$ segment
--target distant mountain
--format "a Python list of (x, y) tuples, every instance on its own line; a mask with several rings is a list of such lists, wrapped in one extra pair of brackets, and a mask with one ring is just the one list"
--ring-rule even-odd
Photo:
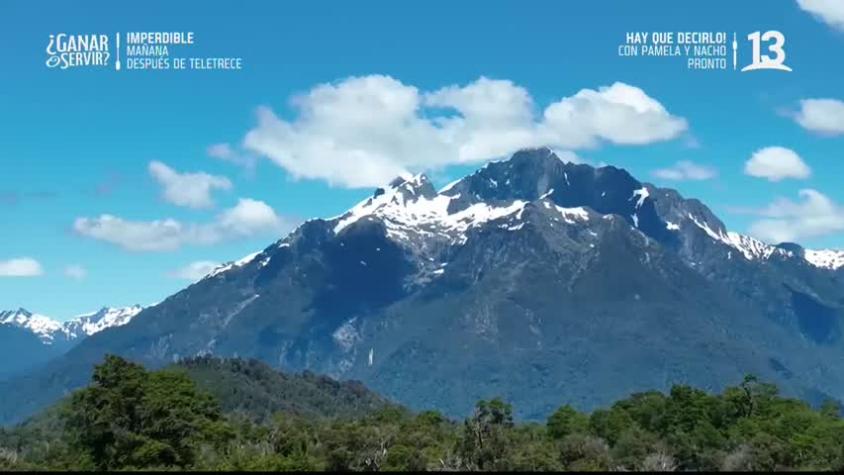
[(16, 310), (4, 311), (0, 311), (0, 325), (14, 327), (25, 330), (36, 336), (41, 342), (48, 345), (54, 343), (57, 339), (64, 339), (69, 336), (64, 330), (62, 323), (49, 317), (34, 313), (22, 308)]
[(547, 149), (521, 151), (508, 160), (492, 163), (437, 192), (425, 176), (400, 177), (339, 217), (307, 221), (286, 237), (254, 255), (217, 270), (112, 331), (94, 335), (31, 376), (0, 386), (0, 421), (18, 420), (87, 381), (91, 367), (106, 353), (117, 353), (156, 368), (195, 355), (254, 357), (287, 371), (308, 370), (338, 378), (359, 380), (390, 399), (417, 409), (436, 408), (456, 417), (468, 414), (475, 401), (498, 395), (513, 402), (522, 418), (541, 419), (563, 402), (590, 410), (638, 391), (685, 383), (714, 391), (750, 372), (777, 383), (786, 393), (812, 401), (844, 397), (842, 317), (844, 310), (844, 254), (834, 251), (810, 251), (793, 244), (773, 245), (730, 231), (701, 201), (683, 198), (677, 191), (640, 182), (622, 169), (563, 162)]
[(78, 316), (62, 324), (63, 330), (74, 338), (86, 337), (112, 327), (118, 327), (126, 324), (144, 308), (139, 305), (120, 308), (103, 307), (98, 311)]
[(46, 316), (33, 313), (23, 308), (7, 311), (0, 311), (0, 379), (7, 378), (38, 366), (66, 352), (84, 338), (107, 328), (123, 325), (143, 309), (139, 306), (121, 308), (105, 307), (96, 312), (79, 316), (65, 322), (61, 322)]

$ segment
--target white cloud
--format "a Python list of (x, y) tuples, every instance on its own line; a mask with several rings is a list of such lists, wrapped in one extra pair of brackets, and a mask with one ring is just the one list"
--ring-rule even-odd
[(114, 244), (130, 251), (172, 251), (186, 245), (210, 245), (225, 241), (266, 233), (281, 233), (290, 227), (288, 223), (263, 202), (250, 199), (240, 199), (237, 205), (220, 213), (212, 223), (183, 223), (174, 219), (147, 221), (130, 221), (114, 216), (105, 214), (95, 218), (77, 218), (74, 223), (74, 230), (80, 235)]
[(77, 218), (74, 224), (74, 230), (84, 236), (116, 244), (128, 250), (135, 251), (155, 251), (174, 250), (178, 248), (187, 240), (196, 241), (196, 238), (187, 238), (192, 232), (176, 220), (172, 219), (149, 221), (127, 221), (121, 218), (103, 213), (99, 218)]
[(241, 150), (237, 150), (228, 143), (220, 143), (211, 145), (207, 148), (206, 153), (211, 157), (222, 161), (231, 163), (243, 167), (249, 171), (253, 171), (257, 163), (257, 159), (254, 155), (242, 152)]
[(804, 10), (812, 14), (829, 25), (840, 30), (844, 30), (844, 3), (840, 0), (797, 0), (798, 5)]
[(505, 155), (518, 149), (538, 145), (538, 132), (534, 119), (533, 102), (528, 92), (510, 81), (502, 80), (493, 80), (483, 77), (464, 87), (453, 85), (425, 95), (422, 105), (435, 110), (452, 111), (457, 113), (437, 118), (432, 124), (447, 146), (451, 145), (449, 152), (454, 155), (450, 161), (463, 162), (475, 162)]
[(207, 154), (213, 158), (215, 158), (226, 161), (231, 160), (235, 157), (236, 153), (229, 143), (220, 143), (211, 145), (207, 149)]
[(237, 235), (250, 236), (264, 231), (277, 229), (281, 227), (281, 219), (270, 206), (261, 201), (249, 199), (240, 199), (236, 206), (222, 212), (218, 217), (216, 226), (220, 233), (227, 235)]
[(81, 280), (87, 277), (87, 270), (83, 267), (79, 265), (70, 265), (64, 268), (64, 274), (65, 276), (75, 280)]
[(790, 149), (776, 146), (758, 149), (745, 164), (744, 172), (748, 175), (768, 179), (769, 181), (776, 182), (787, 178), (806, 179), (811, 175), (811, 170), (800, 157), (797, 153)]
[(416, 88), (404, 85), (384, 75), (349, 79), (337, 85), (325, 84), (316, 87), (293, 101), (300, 114), (293, 123), (280, 119), (269, 108), (260, 108), (258, 112), (258, 126), (245, 135), (244, 144), (246, 148), (266, 156), (298, 178), (313, 178), (324, 179), (333, 184), (354, 187), (379, 185), (400, 174), (407, 172), (408, 167), (435, 160), (445, 162), (451, 158), (452, 152), (433, 123), (418, 114), (421, 98)]
[(775, 243), (787, 241), (794, 241), (844, 231), (844, 207), (839, 205), (823, 194), (813, 189), (804, 189), (799, 192), (800, 200), (796, 202), (785, 198), (780, 198), (765, 208), (753, 212), (765, 218), (751, 224), (749, 231), (753, 235), (761, 239)]
[(844, 102), (834, 99), (808, 99), (800, 101), (801, 107), (799, 111), (795, 114), (795, 119), (799, 125), (810, 131), (824, 135), (837, 135), (844, 134)]
[(196, 209), (213, 207), (214, 204), (210, 193), (215, 189), (230, 190), (232, 186), (231, 182), (225, 177), (211, 175), (203, 172), (193, 173), (179, 173), (161, 162), (154, 161), (149, 164), (149, 172), (158, 183), (163, 187), (162, 195), (165, 200), (173, 204)]
[[(337, 83), (319, 85), (291, 101), (297, 113), (293, 120), (283, 120), (267, 107), (258, 108), (258, 125), (246, 134), (243, 144), (246, 149), (267, 157), (298, 178), (323, 179), (332, 184), (349, 187), (378, 186), (403, 173), (437, 169), (450, 164), (479, 162), (502, 157), (522, 148), (541, 146), (566, 149), (595, 147), (604, 142), (629, 145), (639, 145), (676, 138), (687, 129), (686, 120), (672, 115), (657, 101), (638, 88), (620, 83), (594, 90), (586, 89), (551, 104), (539, 115), (528, 91), (509, 81), (483, 78), (464, 86), (450, 86), (426, 93), (387, 76), (373, 75), (346, 79)], [(221, 147), (217, 153), (229, 153)]]
[(211, 261), (197, 261), (188, 264), (185, 266), (168, 273), (172, 277), (192, 281), (196, 281), (201, 279), (220, 265), (219, 263)]
[(602, 140), (624, 145), (641, 145), (675, 138), (688, 128), (685, 119), (673, 116), (657, 101), (649, 96), (641, 89), (617, 81), (612, 86), (602, 87), (597, 90), (583, 89), (576, 94), (551, 105), (545, 110), (543, 126), (551, 136), (548, 140), (559, 140), (560, 144), (575, 148), (595, 145)]
[(653, 175), (658, 178), (677, 181), (688, 180), (698, 181), (711, 179), (717, 176), (717, 170), (711, 167), (700, 165), (690, 161), (684, 160), (678, 162), (671, 167), (654, 170)]
[(20, 257), (2, 261), (0, 261), (0, 277), (31, 277), (43, 275), (43, 269), (41, 265), (37, 260), (27, 257)]

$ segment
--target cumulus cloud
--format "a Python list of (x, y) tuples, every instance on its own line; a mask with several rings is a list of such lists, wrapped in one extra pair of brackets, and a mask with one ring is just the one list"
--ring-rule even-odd
[(179, 173), (162, 162), (154, 161), (149, 164), (149, 171), (152, 176), (162, 187), (162, 195), (165, 200), (176, 205), (195, 209), (210, 208), (214, 205), (211, 194), (214, 189), (224, 190), (230, 190), (232, 186), (231, 182), (225, 177), (211, 175), (203, 172), (191, 173)]
[(261, 201), (250, 199), (239, 199), (237, 205), (222, 212), (214, 225), (218, 233), (227, 236), (249, 236), (269, 230), (276, 230), (282, 226), (282, 220), (269, 205)]
[(431, 124), (435, 127), (435, 134), (442, 135), (446, 146), (453, 145), (453, 149), (447, 152), (455, 155), (450, 160), (463, 163), (479, 161), (507, 154), (517, 149), (537, 145), (538, 133), (534, 120), (533, 103), (528, 91), (507, 80), (494, 80), (482, 78), (464, 87), (450, 86), (428, 94), (423, 97), (423, 107), (454, 113), (440, 117)]
[(673, 139), (688, 128), (685, 119), (672, 116), (662, 105), (639, 88), (616, 81), (612, 86), (602, 87), (597, 90), (583, 89), (573, 96), (552, 104), (544, 111), (544, 121), (541, 125), (551, 136), (546, 140), (558, 140), (560, 144), (575, 148), (593, 146), (602, 140), (623, 145), (640, 145)]
[(543, 146), (570, 150), (594, 147), (604, 143), (638, 145), (673, 139), (688, 129), (686, 121), (669, 113), (664, 106), (640, 89), (620, 82), (595, 90), (585, 89), (551, 104), (539, 113), (528, 91), (510, 81), (481, 78), (465, 86), (454, 85), (433, 91), (423, 91), (387, 76), (373, 75), (346, 79), (337, 83), (319, 85), (291, 101), (296, 113), (292, 120), (282, 119), (267, 107), (259, 108), (257, 125), (245, 135), (243, 144), (246, 149), (268, 158), (298, 178), (323, 179), (335, 185), (350, 187), (378, 186), (400, 174), (440, 168), (450, 164), (479, 162), (502, 157), (521, 148)]
[(797, 0), (798, 5), (803, 9), (822, 21), (835, 28), (844, 31), (844, 3), (840, 0)]
[(682, 160), (670, 167), (656, 170), (652, 173), (655, 177), (667, 180), (680, 181), (687, 180), (696, 181), (712, 179), (717, 176), (717, 172), (714, 168), (697, 164), (691, 161)]
[(169, 273), (169, 276), (180, 279), (192, 281), (197, 281), (205, 276), (220, 265), (219, 263), (211, 261), (196, 261), (186, 265)]
[(266, 203), (250, 199), (240, 199), (237, 205), (218, 214), (214, 221), (207, 223), (184, 223), (174, 219), (168, 219), (149, 221), (132, 221), (111, 215), (105, 214), (95, 218), (77, 218), (74, 223), (74, 230), (80, 235), (114, 244), (130, 251), (172, 251), (186, 245), (211, 245), (221, 242), (266, 233), (281, 233), (290, 228), (288, 223), (282, 218)]
[(795, 201), (785, 198), (779, 198), (764, 209), (751, 211), (763, 218), (751, 224), (749, 231), (753, 235), (761, 239), (774, 243), (793, 241), (830, 234), (844, 230), (844, 208), (823, 194), (813, 189), (804, 189), (799, 191), (799, 200)]
[(79, 265), (70, 265), (64, 268), (64, 275), (69, 278), (76, 280), (83, 280), (87, 275), (87, 270), (83, 267)]
[(800, 101), (801, 107), (794, 117), (797, 123), (807, 130), (824, 135), (837, 135), (844, 134), (844, 102), (834, 99), (808, 99)]
[(0, 261), (0, 277), (33, 277), (43, 275), (43, 269), (40, 263), (35, 259), (27, 257), (20, 257), (2, 261)]
[(748, 175), (768, 179), (769, 181), (776, 182), (789, 178), (800, 179), (807, 179), (811, 174), (811, 170), (800, 157), (797, 153), (790, 149), (776, 146), (758, 149), (745, 164), (744, 172)]

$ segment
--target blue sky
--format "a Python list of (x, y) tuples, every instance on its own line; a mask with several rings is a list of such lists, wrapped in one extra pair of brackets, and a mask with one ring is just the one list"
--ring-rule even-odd
[[(601, 88), (620, 83), (637, 88), (665, 109), (653, 118), (661, 128), (627, 140), (593, 123), (585, 143), (561, 139), (581, 160), (624, 167), (641, 180), (675, 188), (710, 205), (731, 230), (773, 232), (758, 221), (773, 220), (775, 229), (788, 228), (805, 246), (844, 248), (842, 166), (844, 127), (835, 102), (818, 103), (810, 111), (800, 102), (809, 99), (844, 100), (844, 22), (839, 2), (803, 0), (804, 11), (796, 1), (636, 2), (618, 0), (581, 2), (536, 1), (446, 2), (144, 2), (121, 8), (119, 2), (89, 2), (83, 6), (61, 2), (7, 1), (0, 4), (0, 118), (3, 132), (0, 136), (0, 270), (26, 258), (39, 263), (32, 276), (0, 276), (0, 308), (23, 307), (62, 319), (106, 305), (153, 304), (190, 283), (176, 274), (191, 263), (231, 261), (265, 246), (302, 218), (336, 216), (370, 193), (372, 183), (356, 175), (345, 156), (307, 157), (308, 141), (336, 133), (360, 134), (333, 119), (316, 123), (302, 114), (356, 85), (367, 90), (395, 87), (401, 94), (415, 87), (421, 97), (447, 87), (466, 88), (483, 77), (493, 80), (490, 91), (527, 92), (538, 117), (550, 105), (588, 89), (602, 102)], [(142, 71), (82, 68), (61, 71), (44, 66), (50, 33), (113, 33), (129, 31), (194, 31), (196, 44), (185, 49), (193, 56), (242, 56), (242, 71)], [(628, 31), (737, 31), (740, 39), (755, 30), (784, 32), (790, 72), (689, 71), (681, 58), (620, 58), (616, 51)], [(414, 146), (414, 159), (380, 164), (375, 178), (399, 168), (427, 172), (441, 185), (477, 167), (496, 152), (456, 157)], [(170, 218), (189, 230), (188, 237), (142, 250), (125, 234), (139, 229), (103, 229), (103, 214), (144, 226)], [(774, 145), (794, 152), (805, 169), (774, 167), (749, 175), (744, 168), (755, 152)], [(280, 145), (265, 140), (276, 132), (257, 118), (263, 105), (273, 122), (299, 126), (299, 133)], [(249, 232), (236, 232), (225, 224), (233, 209), (260, 215)], [(696, 179), (667, 180), (655, 170), (672, 168), (680, 161), (693, 162)], [(150, 162), (159, 162), (178, 177), (194, 173), (177, 184), (150, 172)], [(208, 192), (179, 185), (210, 179), (229, 181)], [(230, 144), (229, 161), (209, 156), (209, 146)], [(760, 167), (794, 159), (775, 150)], [(282, 158), (291, 149), (300, 155), (295, 163)], [(377, 150), (392, 139), (375, 136)], [(334, 86), (315, 95), (314, 88), (328, 83)], [(370, 82), (350, 83), (348, 78), (371, 78)], [(251, 130), (262, 140), (244, 141)], [(402, 148), (416, 143), (413, 137), (402, 140)], [(397, 134), (412, 134), (414, 129), (397, 129)], [(252, 169), (234, 161), (254, 162)]]

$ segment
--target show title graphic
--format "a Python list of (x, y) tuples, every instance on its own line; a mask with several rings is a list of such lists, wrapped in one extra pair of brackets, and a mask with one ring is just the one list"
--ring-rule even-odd
[(109, 50), (109, 36), (102, 34), (91, 34), (77, 35), (62, 33), (50, 34), (48, 44), (46, 48), (47, 57), (46, 64), (47, 68), (54, 68), (65, 69), (79, 67), (108, 67), (111, 54)]
[[(784, 33), (774, 30), (756, 31), (746, 35), (740, 43), (737, 33), (717, 32), (681, 32), (665, 31), (643, 32), (626, 32), (625, 41), (617, 47), (618, 55), (622, 57), (676, 57), (684, 59), (687, 68), (691, 70), (738, 70), (742, 72), (761, 70), (775, 70), (789, 72), (793, 70), (785, 64), (786, 57)], [(742, 58), (750, 57), (750, 62), (743, 64)]]
[(196, 43), (195, 32), (128, 32), (124, 34), (119, 32), (110, 36), (106, 34), (71, 34), (65, 33), (51, 34), (46, 49), (47, 57), (45, 66), (62, 70), (79, 67), (112, 69), (116, 71), (127, 70), (161, 71), (168, 70), (243, 70), (243, 59), (239, 57), (211, 56), (190, 55), (190, 50)]

